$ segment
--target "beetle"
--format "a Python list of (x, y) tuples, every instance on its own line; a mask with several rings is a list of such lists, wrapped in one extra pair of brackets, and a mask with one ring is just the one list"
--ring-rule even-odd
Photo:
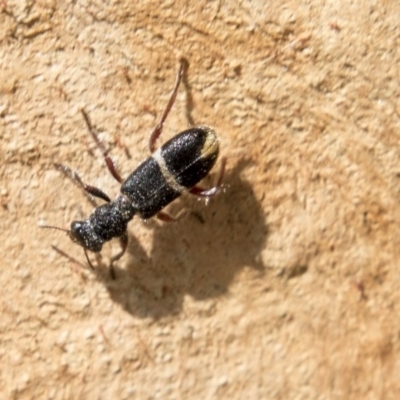
[[(175, 101), (185, 68), (185, 61), (181, 60), (176, 82), (166, 107), (159, 122), (151, 134), (149, 141), (149, 150), (153, 154), (143, 162), (124, 180), (117, 170), (104, 145), (98, 137), (85, 110), (80, 110), (90, 133), (102, 154), (107, 167), (112, 176), (121, 184), (120, 195), (113, 201), (107, 194), (98, 188), (84, 183), (76, 172), (61, 164), (54, 164), (56, 168), (81, 188), (95, 207), (91, 215), (85, 220), (72, 221), (69, 230), (48, 225), (42, 225), (41, 227), (61, 230), (67, 233), (71, 240), (82, 247), (89, 265), (94, 269), (87, 252), (99, 253), (104, 243), (114, 238), (120, 238), (121, 251), (110, 259), (110, 275), (115, 278), (113, 263), (123, 256), (128, 246), (127, 224), (137, 215), (144, 220), (155, 216), (164, 221), (172, 222), (177, 219), (162, 210), (169, 204), (185, 192), (208, 199), (216, 195), (220, 190), (225, 167), (225, 158), (222, 162), (216, 185), (209, 189), (204, 189), (196, 185), (212, 170), (219, 154), (219, 141), (215, 130), (208, 126), (198, 126), (192, 127), (178, 134), (157, 149), (156, 142), (162, 133), (164, 124)], [(97, 207), (92, 196), (103, 199), (106, 203)]]

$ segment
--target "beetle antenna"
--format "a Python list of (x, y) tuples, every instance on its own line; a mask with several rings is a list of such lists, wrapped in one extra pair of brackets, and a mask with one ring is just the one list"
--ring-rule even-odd
[(40, 228), (53, 229), (63, 231), (63, 232), (70, 233), (70, 230), (69, 230), (62, 228), (54, 226), (46, 225), (39, 225)]
[(59, 254), (66, 258), (73, 263), (77, 264), (78, 265), (84, 269), (87, 269), (87, 265), (86, 265), (82, 263), (65, 252), (54, 245), (51, 245), (51, 248)]

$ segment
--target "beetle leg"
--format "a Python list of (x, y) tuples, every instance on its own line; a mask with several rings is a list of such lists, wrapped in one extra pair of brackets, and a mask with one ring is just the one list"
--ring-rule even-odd
[(163, 129), (163, 125), (168, 116), (171, 109), (176, 99), (177, 94), (179, 86), (181, 82), (184, 71), (185, 63), (182, 59), (181, 61), (175, 85), (172, 92), (168, 103), (158, 124), (153, 131), (150, 136), (149, 143), (149, 149), (152, 154), (156, 149), (156, 144), (155, 146), (157, 140), (161, 134)]
[(225, 156), (221, 161), (220, 171), (219, 171), (215, 184), (212, 188), (206, 189), (203, 188), (199, 186), (195, 186), (189, 190), (189, 194), (190, 193), (196, 196), (201, 197), (209, 198), (214, 196), (218, 194), (221, 190), (223, 186), (222, 183), (225, 172), (226, 160)]
[(115, 164), (109, 155), (104, 145), (98, 137), (93, 128), (89, 118), (85, 110), (81, 109), (84, 118), (89, 131), (93, 138), (97, 146), (100, 150), (102, 153), (105, 162), (108, 169), (111, 174), (111, 175), (120, 183), (124, 182), (120, 174), (117, 170)]
[(84, 193), (93, 206), (96, 207), (98, 206), (92, 197), (93, 196), (100, 198), (106, 201), (106, 202), (110, 202), (111, 200), (108, 195), (104, 193), (101, 189), (84, 183), (76, 172), (72, 170), (68, 167), (62, 164), (54, 163), (55, 168), (61, 172), (74, 183), (80, 188), (84, 191)]
[(176, 216), (174, 216), (164, 211), (161, 211), (156, 214), (156, 217), (160, 220), (164, 222), (175, 222), (182, 218), (186, 213), (186, 211), (185, 210), (181, 210)]
[(120, 252), (111, 258), (109, 267), (110, 271), (110, 275), (112, 279), (116, 279), (115, 272), (115, 271), (113, 267), (113, 263), (118, 260), (123, 256), (126, 251), (128, 244), (128, 235), (126, 231), (119, 239), (120, 240), (121, 250)]

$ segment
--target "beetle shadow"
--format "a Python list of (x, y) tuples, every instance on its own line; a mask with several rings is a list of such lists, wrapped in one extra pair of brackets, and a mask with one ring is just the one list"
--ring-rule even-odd
[(250, 184), (239, 175), (248, 163), (242, 160), (224, 179), (225, 192), (220, 194), (207, 205), (191, 196), (183, 196), (181, 202), (174, 203), (173, 212), (182, 208), (189, 210), (185, 216), (175, 223), (159, 223), (155, 221), (150, 223), (153, 241), (149, 256), (145, 251), (137, 239), (131, 235), (128, 249), (129, 259), (126, 270), (115, 266), (116, 280), (104, 282), (112, 299), (133, 316), (158, 318), (179, 313), (182, 309), (184, 296), (188, 294), (197, 300), (205, 300), (220, 296), (227, 292), (230, 284), (238, 272), (247, 266), (263, 271), (263, 267), (258, 257), (266, 243), (268, 231), (264, 223), (265, 217)]

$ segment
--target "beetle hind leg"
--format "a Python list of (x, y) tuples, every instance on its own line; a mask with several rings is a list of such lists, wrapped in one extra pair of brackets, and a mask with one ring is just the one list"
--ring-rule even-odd
[(156, 142), (163, 130), (163, 126), (176, 99), (179, 86), (182, 80), (185, 68), (185, 61), (181, 60), (175, 85), (172, 92), (168, 103), (158, 124), (153, 131), (150, 136), (149, 143), (149, 149), (152, 154), (156, 149)]
[(183, 209), (179, 211), (180, 212), (176, 215), (172, 215), (164, 211), (161, 211), (156, 214), (156, 217), (160, 220), (164, 222), (176, 222), (182, 218), (186, 213), (187, 212)]
[(226, 161), (225, 157), (221, 159), (221, 164), (219, 172), (214, 186), (208, 189), (203, 188), (199, 186), (195, 186), (189, 190), (189, 193), (198, 197), (205, 198), (207, 199), (213, 197), (219, 193), (222, 190), (223, 186), (222, 182), (225, 174)]

